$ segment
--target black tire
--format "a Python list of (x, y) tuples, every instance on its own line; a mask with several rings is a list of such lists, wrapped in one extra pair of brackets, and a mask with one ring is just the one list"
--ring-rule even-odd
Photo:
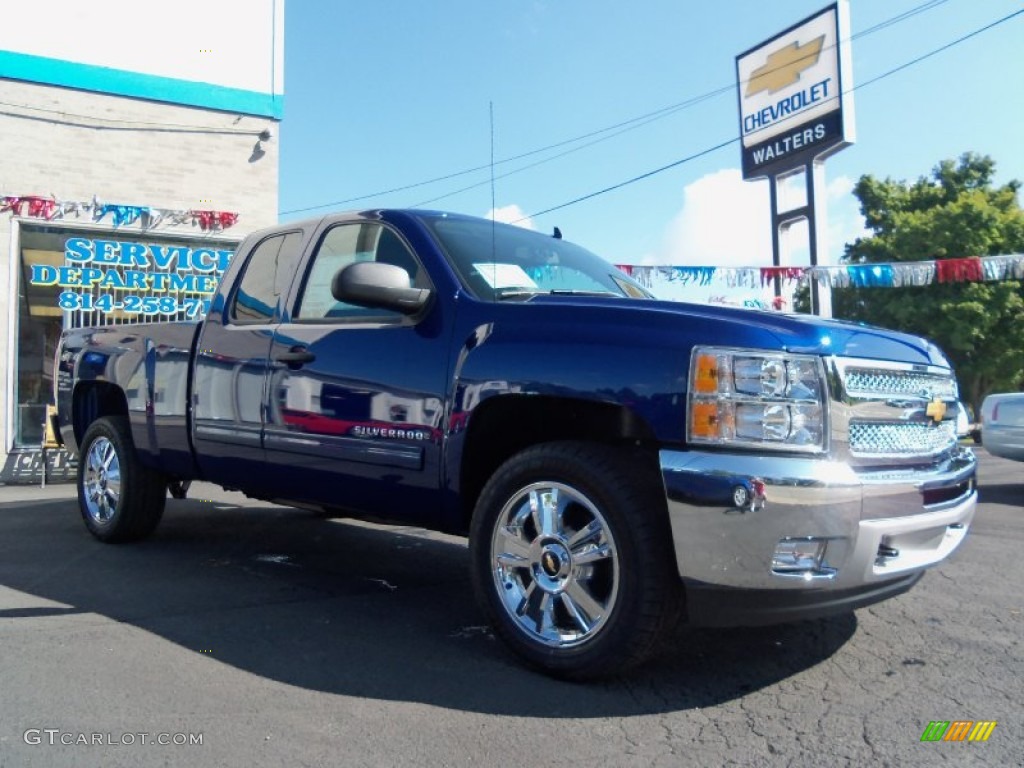
[(82, 441), (78, 464), (77, 485), (80, 510), (87, 528), (99, 540), (110, 543), (137, 541), (150, 535), (159, 524), (165, 506), (167, 483), (162, 474), (142, 465), (138, 460), (127, 419), (121, 415), (99, 418), (89, 426)]
[[(682, 592), (658, 473), (632, 452), (591, 443), (557, 442), (532, 447), (507, 460), (488, 481), (476, 505), (470, 533), (471, 576), (476, 597), (500, 637), (526, 662), (558, 678), (581, 680), (614, 675), (651, 657), (677, 621)], [(555, 509), (557, 514), (533, 513), (533, 509)]]

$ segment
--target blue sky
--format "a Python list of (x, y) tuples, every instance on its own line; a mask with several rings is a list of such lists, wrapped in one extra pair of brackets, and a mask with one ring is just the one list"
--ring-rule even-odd
[[(668, 164), (738, 135), (737, 97), (734, 88), (624, 132), (606, 132), (513, 162), (501, 161), (649, 115), (735, 83), (735, 56), (828, 5), (820, 0), (688, 2), (684, 0), (550, 0), (490, 2), (483, 0), (340, 2), (329, 0), (290, 0), (286, 6), (285, 113), (281, 127), (280, 204), (283, 219), (354, 208), (421, 206), (485, 216), (490, 210), (491, 104), (493, 108), (496, 207), (507, 217), (528, 216)], [(997, 162), (998, 182), (1024, 178), (1024, 18), (1023, 14), (916, 65), (855, 91), (857, 142), (826, 162), (830, 247), (822, 263), (835, 259), (862, 227), (850, 186), (863, 173), (909, 180), (928, 173), (939, 160), (974, 151), (991, 155)], [(767, 183), (739, 181), (739, 147), (735, 144), (629, 186), (528, 221), (542, 232), (557, 226), (570, 238), (616, 263), (770, 265)], [(855, 86), (1023, 8), (1018, 0), (851, 0), (851, 24), (854, 35), (915, 9), (921, 12), (852, 41)], [(483, 166), (482, 170), (411, 189), (366, 196)]]

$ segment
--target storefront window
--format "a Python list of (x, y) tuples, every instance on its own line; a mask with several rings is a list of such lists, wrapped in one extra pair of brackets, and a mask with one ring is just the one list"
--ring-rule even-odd
[(154, 237), (138, 232), (23, 225), (20, 231), (18, 293), (17, 370), (15, 378), (15, 422), (13, 426), (14, 446), (38, 446), (42, 438), (46, 406), (52, 402), (54, 354), (62, 331), (70, 327), (197, 319), (202, 316), (238, 241), (234, 240)]

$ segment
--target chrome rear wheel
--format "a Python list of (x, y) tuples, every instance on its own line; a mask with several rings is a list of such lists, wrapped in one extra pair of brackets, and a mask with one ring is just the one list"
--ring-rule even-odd
[(93, 442), (85, 459), (85, 465), (83, 483), (85, 511), (97, 524), (108, 523), (116, 511), (121, 489), (121, 473), (120, 462), (113, 444), (108, 438), (102, 437)]
[(159, 523), (165, 506), (167, 480), (162, 474), (142, 464), (135, 449), (128, 420), (125, 416), (105, 416), (89, 425), (81, 442), (81, 451), (78, 469), (78, 495), (81, 514), (88, 530), (101, 541), (116, 542), (139, 540), (149, 535)]

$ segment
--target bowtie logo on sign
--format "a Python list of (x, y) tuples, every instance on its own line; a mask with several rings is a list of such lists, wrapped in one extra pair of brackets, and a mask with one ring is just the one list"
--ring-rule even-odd
[(745, 95), (749, 97), (766, 90), (770, 93), (774, 93), (798, 82), (803, 71), (817, 64), (825, 37), (822, 35), (802, 46), (795, 42), (769, 54), (765, 64), (752, 72)]

